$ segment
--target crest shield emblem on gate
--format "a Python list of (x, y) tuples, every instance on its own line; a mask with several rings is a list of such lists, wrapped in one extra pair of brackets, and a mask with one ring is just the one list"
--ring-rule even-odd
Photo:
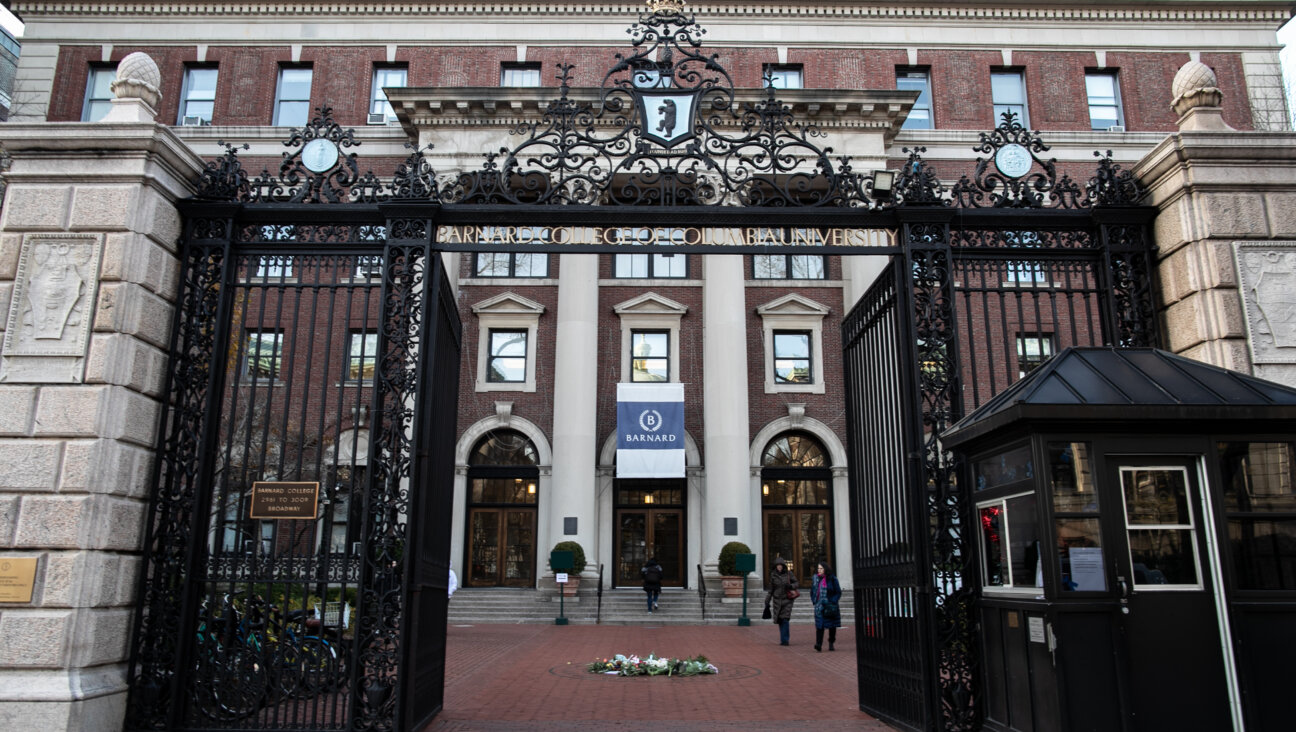
[(637, 91), (635, 97), (641, 123), (641, 137), (669, 149), (695, 136), (694, 125), (696, 109), (696, 92), (691, 93), (675, 91)]

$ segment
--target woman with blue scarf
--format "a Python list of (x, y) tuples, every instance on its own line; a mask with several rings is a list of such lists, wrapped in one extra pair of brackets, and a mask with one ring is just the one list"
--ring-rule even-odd
[(837, 628), (841, 627), (841, 618), (839, 604), (842, 592), (840, 584), (828, 565), (822, 562), (817, 565), (817, 571), (811, 582), (811, 597), (813, 602), (816, 633), (816, 641), (814, 647), (817, 653), (822, 649), (824, 629), (828, 629), (828, 650), (833, 652)]

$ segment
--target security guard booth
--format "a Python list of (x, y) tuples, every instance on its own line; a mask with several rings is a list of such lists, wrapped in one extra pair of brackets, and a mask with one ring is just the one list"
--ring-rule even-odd
[(979, 568), (979, 630), (986, 729), (1000, 730), (1288, 730), (1289, 657), (1296, 644), (1296, 491), (1293, 474), (1296, 433), (1296, 389), (1214, 367), (1156, 349), (1069, 348), (953, 426), (941, 439), (962, 458)]

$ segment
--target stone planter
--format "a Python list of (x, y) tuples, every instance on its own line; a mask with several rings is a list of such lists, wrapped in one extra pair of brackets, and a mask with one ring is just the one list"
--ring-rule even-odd
[(723, 592), (725, 598), (741, 598), (743, 594), (744, 581), (742, 576), (722, 576), (721, 581)]
[(568, 582), (562, 585), (561, 584), (563, 597), (576, 597), (580, 581), (580, 576), (577, 574), (569, 574), (568, 578)]

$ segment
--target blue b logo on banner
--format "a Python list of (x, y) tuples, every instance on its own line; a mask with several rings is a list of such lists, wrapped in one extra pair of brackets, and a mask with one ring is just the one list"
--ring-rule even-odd
[(617, 410), (617, 477), (684, 477), (684, 421), (683, 384), (619, 384)]

